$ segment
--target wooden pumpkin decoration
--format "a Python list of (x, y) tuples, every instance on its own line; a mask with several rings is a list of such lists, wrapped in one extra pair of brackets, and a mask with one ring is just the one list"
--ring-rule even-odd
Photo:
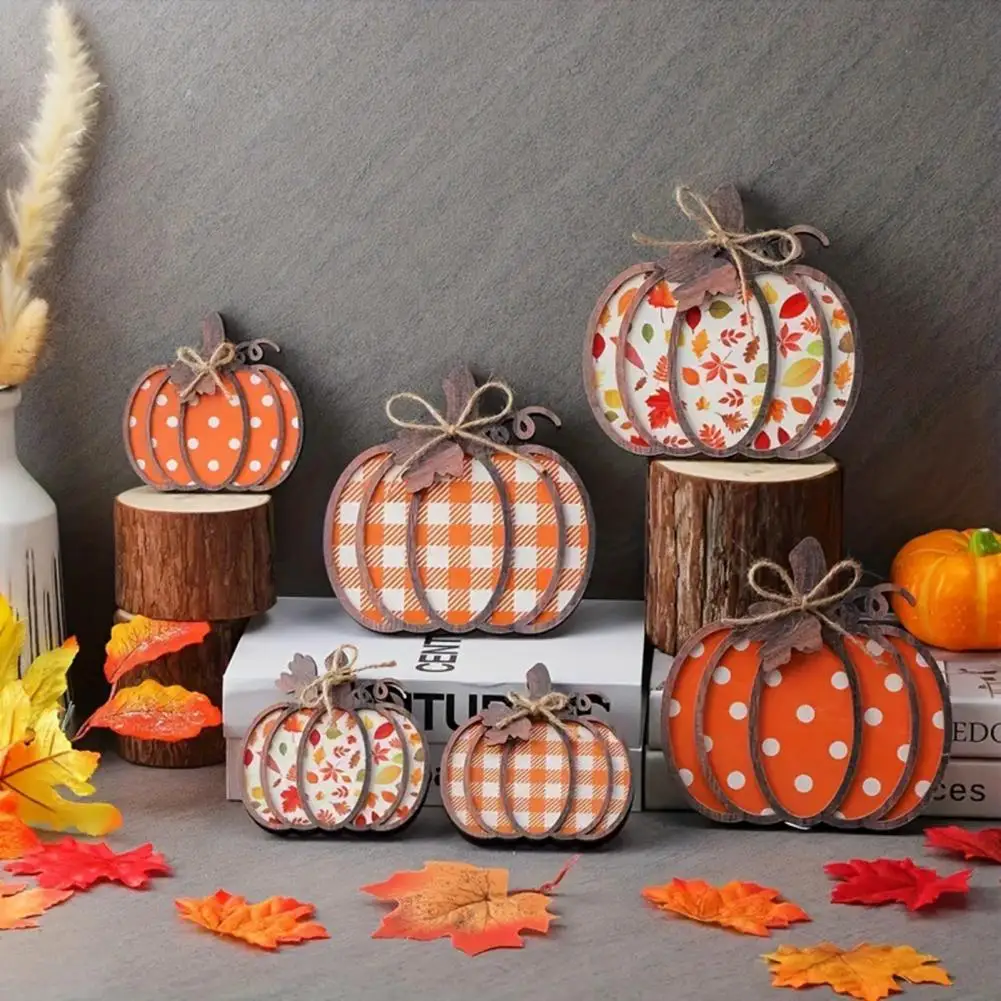
[(406, 693), (392, 681), (359, 682), (355, 676), (356, 647), (342, 646), (327, 658), (327, 673), (320, 679), (313, 659), (297, 654), (277, 686), (292, 696), (291, 700), (265, 709), (251, 724), (243, 745), (244, 805), (255, 822), (269, 831), (352, 831), (385, 833), (406, 827), (423, 805), (428, 788), (427, 749), (425, 737), (403, 705)]
[[(526, 442), (535, 433), (535, 417), (545, 416), (559, 426), (559, 418), (543, 408), (512, 409), (512, 390), (494, 381), (478, 388), (470, 372), (463, 368), (445, 380), (446, 414), (414, 394), (400, 394), (387, 402), (387, 415), (401, 430), (395, 441), (366, 450), (348, 465), (335, 485), (327, 509), (324, 530), (325, 559), (331, 583), (344, 608), (362, 625), (378, 632), (468, 631), (538, 633), (554, 628), (572, 612), (583, 596), (593, 561), (594, 525), (588, 496), (575, 470), (556, 451)], [(402, 401), (416, 402), (430, 414), (431, 422), (401, 419), (393, 410)], [(493, 391), (507, 398), (501, 411), (484, 415), (479, 408), (484, 396)]]
[(625, 745), (605, 722), (585, 717), (591, 708), (586, 697), (553, 692), (546, 666), (537, 663), (527, 674), (527, 694), (510, 693), (511, 706), (495, 703), (455, 731), (444, 751), (441, 769), (442, 800), (451, 819), (463, 834), (475, 840), (507, 839), (603, 841), (617, 833), (628, 817), (632, 798), (632, 782), (629, 757)]
[[(891, 584), (860, 590), (861, 567), (846, 560), (827, 571), (820, 543), (810, 537), (796, 546), (789, 557), (793, 574), (762, 560), (749, 571), (749, 585), (764, 601), (751, 605), (747, 620), (711, 624), (692, 636), (675, 657), (665, 688), (661, 723), (666, 755), (695, 809), (718, 821), (769, 824), (784, 821), (807, 827), (822, 822), (841, 827), (896, 828), (918, 815), (943, 774), (951, 738), (950, 706), (944, 679), (929, 650), (894, 624), (885, 595)], [(783, 590), (773, 591), (761, 583), (762, 573), (776, 573)], [(845, 571), (854, 575), (846, 587), (836, 585)]]
[(302, 410), (294, 389), (275, 368), (261, 363), (265, 348), (278, 349), (272, 342), (261, 339), (238, 344), (227, 341), (221, 315), (211, 313), (203, 323), (203, 345), (201, 351), (186, 346), (178, 349), (176, 362), (151, 368), (139, 379), (128, 400), (123, 427), (126, 450), (135, 471), (146, 484), (160, 491), (195, 490), (269, 491), (287, 478), (298, 457), (302, 442)]
[(827, 237), (808, 226), (746, 234), (740, 196), (733, 186), (723, 186), (705, 201), (685, 187), (675, 195), (682, 212), (703, 229), (704, 238), (690, 242), (637, 240), (671, 248), (666, 258), (633, 266), (616, 277), (604, 290), (589, 320), (584, 351), (584, 379), (592, 409), (606, 433), (624, 449), (647, 456), (733, 455), (802, 459), (826, 448), (845, 427), (861, 386), (857, 322), (845, 295), (827, 275), (797, 263), (803, 252), (801, 236), (810, 234), (826, 247)]
[(957, 651), (1001, 649), (1001, 540), (987, 528), (958, 531), (944, 529), (925, 534), (908, 542), (895, 557), (891, 569), (892, 582), (914, 596), (913, 604), (894, 597), (893, 606), (903, 625), (916, 637), (935, 646)]

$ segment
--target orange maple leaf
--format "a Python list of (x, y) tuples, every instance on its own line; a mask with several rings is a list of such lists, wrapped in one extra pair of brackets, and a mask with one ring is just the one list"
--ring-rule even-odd
[(455, 948), (473, 956), (495, 948), (521, 948), (525, 944), (520, 932), (531, 931), (546, 934), (555, 915), (548, 911), (549, 893), (560, 881), (576, 859), (571, 859), (555, 879), (536, 890), (508, 891), (508, 871), (504, 869), (485, 869), (465, 863), (430, 861), (421, 870), (398, 872), (385, 882), (363, 886), (362, 890), (382, 900), (394, 901), (397, 905), (382, 921), (372, 938), (407, 938), (421, 942), (449, 936)]
[(651, 307), (658, 308), (670, 308), (676, 306), (676, 301), (666, 281), (659, 281), (648, 294), (647, 300)]
[(5, 860), (20, 859), (23, 855), (41, 849), (41, 843), (34, 831), (19, 818), (17, 810), (18, 797), (12, 790), (0, 791), (0, 859)]
[(176, 652), (190, 645), (202, 642), (210, 629), (208, 622), (176, 622), (151, 619), (138, 615), (128, 621), (114, 626), (106, 648), (105, 677), (109, 683), (114, 684), (130, 671), (168, 653)]
[(732, 881), (718, 888), (700, 880), (672, 879), (668, 884), (643, 888), (642, 896), (659, 908), (699, 922), (730, 928), (745, 934), (769, 936), (768, 928), (783, 928), (796, 921), (810, 921), (809, 916), (795, 904), (781, 900), (779, 891), (748, 882)]
[(120, 690), (89, 718), (88, 727), (105, 727), (120, 735), (152, 740), (177, 741), (197, 736), (204, 728), (219, 725), (222, 721), (221, 713), (204, 694), (192, 692), (178, 685), (164, 686), (151, 678), (136, 686)]
[(850, 950), (844, 950), (830, 943), (825, 942), (812, 947), (802, 948), (784, 945), (763, 957), (772, 964), (772, 986), (796, 988), (822, 984), (830, 986), (835, 992), (866, 1001), (879, 1001), (898, 991), (896, 977), (914, 984), (927, 983), (948, 985), (952, 983), (947, 972), (938, 965), (937, 957), (919, 953), (909, 946), (871, 945), (863, 943)]
[(73, 896), (73, 892), (68, 890), (26, 889), (26, 884), (0, 884), (0, 930), (29, 929), (38, 928), (38, 923), (31, 919), (40, 915), (45, 911)]
[(782, 421), (786, 413), (787, 405), (784, 400), (777, 398), (773, 398), (770, 403), (769, 408), (768, 421), (778, 423)]
[(273, 896), (257, 903), (248, 903), (244, 897), (233, 895), (221, 889), (214, 894), (203, 898), (180, 898), (175, 900), (175, 905), (181, 918), (188, 920), (218, 935), (242, 940), (259, 948), (274, 950), (285, 944), (294, 944), (309, 940), (330, 938), (326, 929), (317, 922), (307, 920), (315, 914), (315, 906), (290, 898)]
[(837, 388), (842, 391), (848, 386), (852, 378), (852, 370), (850, 361), (846, 360), (836, 367), (833, 377), (833, 380)]
[(698, 440), (711, 449), (720, 450), (725, 447), (726, 441), (722, 433), (719, 428), (707, 423), (702, 426), (698, 433)]
[(619, 316), (623, 316), (627, 311), (636, 295), (637, 289), (633, 288), (626, 291), (620, 296), (617, 305), (617, 312)]

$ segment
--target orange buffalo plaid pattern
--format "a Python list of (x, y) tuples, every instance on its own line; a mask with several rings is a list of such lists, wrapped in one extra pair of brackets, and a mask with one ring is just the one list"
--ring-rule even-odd
[(627, 749), (607, 724), (593, 719), (592, 724), (599, 732), (611, 754), (613, 785), (611, 799), (603, 819), (586, 837), (597, 839), (615, 829), (630, 806), (632, 785), (630, 763)]
[(609, 759), (606, 754), (602, 740), (581, 723), (571, 721), (566, 724), (570, 730), (574, 759), (574, 779), (570, 810), (558, 833), (567, 836), (578, 836), (596, 826), (610, 802), (610, 776)]
[(533, 722), (529, 739), (511, 745), (503, 776), (512, 817), (528, 835), (540, 836), (552, 832), (556, 828), (567, 805), (571, 784), (570, 753), (559, 731), (545, 721)]
[(476, 820), (470, 807), (465, 781), (465, 768), (470, 748), (479, 731), (479, 725), (474, 725), (459, 733), (456, 737), (448, 754), (444, 756), (441, 767), (440, 782), (444, 802), (448, 807), (453, 820), (465, 833), (475, 836), (485, 836), (487, 833)]

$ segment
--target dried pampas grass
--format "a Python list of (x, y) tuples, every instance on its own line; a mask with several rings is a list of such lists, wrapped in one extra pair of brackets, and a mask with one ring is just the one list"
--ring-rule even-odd
[(20, 189), (7, 195), (7, 207), (13, 238), (0, 255), (0, 386), (21, 384), (34, 373), (46, 341), (48, 328), (48, 305), (44, 300), (32, 297), (31, 278), (49, 257), (58, 230), (71, 207), (67, 189), (83, 165), (86, 140), (96, 117), (99, 80), (80, 32), (71, 15), (61, 3), (53, 4), (48, 13), (48, 46), (50, 66), (37, 119), (23, 149), (27, 173)]

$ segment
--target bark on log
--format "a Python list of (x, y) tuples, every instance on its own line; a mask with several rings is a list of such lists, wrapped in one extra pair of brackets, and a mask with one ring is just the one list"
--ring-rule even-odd
[(146, 486), (125, 491), (116, 498), (114, 509), (116, 560), (116, 602), (119, 607), (156, 619), (187, 621), (244, 619), (264, 612), (273, 605), (276, 597), (273, 573), (271, 500), (267, 494), (234, 494), (159, 493)]
[[(212, 623), (210, 632), (202, 643), (162, 657), (130, 672), (122, 687), (133, 687), (150, 677), (164, 685), (181, 685), (189, 690), (203, 693), (221, 709), (223, 674), (248, 620), (240, 620)], [(220, 764), (225, 760), (225, 745), (222, 726), (205, 729), (196, 737), (176, 742), (144, 740), (116, 735), (118, 754), (129, 762), (153, 767), (186, 768)], [(115, 615), (115, 623), (126, 621), (133, 615), (119, 609)]]
[(794, 463), (705, 460), (654, 460), (649, 463), (647, 489), (646, 629), (649, 640), (664, 653), (675, 654), (687, 637), (707, 623), (744, 614), (753, 597), (746, 585), (746, 571), (754, 560), (765, 557), (786, 566), (789, 551), (800, 539), (812, 535), (819, 539), (830, 562), (842, 558), (842, 478), (839, 464), (824, 455)]

